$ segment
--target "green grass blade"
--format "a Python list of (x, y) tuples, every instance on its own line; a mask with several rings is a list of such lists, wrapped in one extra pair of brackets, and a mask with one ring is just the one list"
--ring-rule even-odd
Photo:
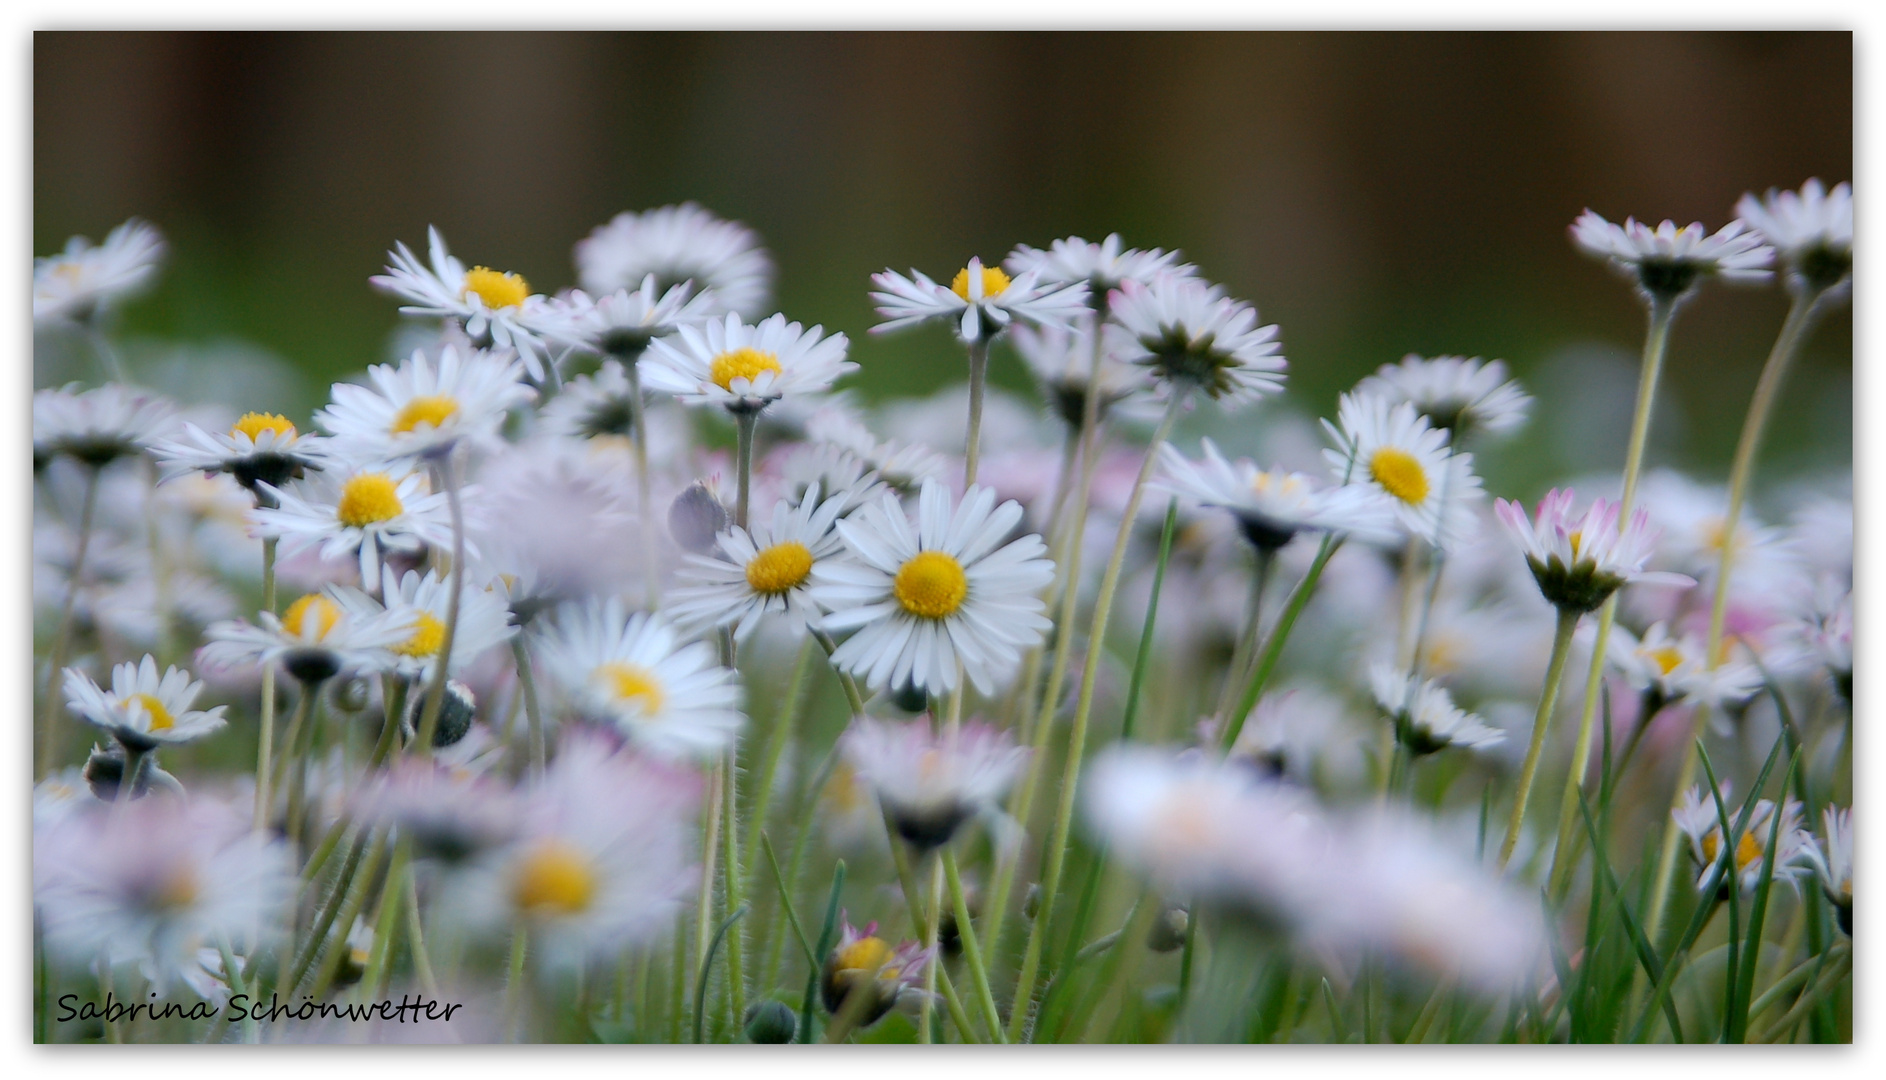
[[(815, 957), (824, 957), (832, 947), (838, 918), (840, 899), (846, 872), (846, 863), (841, 859), (836, 863), (833, 880), (815, 953)], [(818, 991), (818, 982), (822, 964), (815, 962), (809, 967), (799, 1024), (799, 1041), (806, 1044), (813, 1041), (813, 1012)]]

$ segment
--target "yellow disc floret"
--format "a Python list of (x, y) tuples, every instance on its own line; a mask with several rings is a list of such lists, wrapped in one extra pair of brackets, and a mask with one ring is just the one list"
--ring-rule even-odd
[(551, 840), (540, 844), (521, 860), (513, 885), (513, 900), (517, 908), (533, 914), (574, 915), (586, 911), (594, 899), (598, 883), (592, 863), (584, 853), (568, 843)]
[(336, 517), (340, 524), (354, 529), (393, 519), (405, 511), (398, 494), (397, 485), (390, 476), (382, 473), (363, 473), (350, 478), (344, 485), (336, 509)]
[(779, 373), (783, 369), (776, 354), (747, 347), (743, 347), (716, 356), (711, 365), (710, 374), (711, 380), (723, 389), (731, 390), (733, 381), (738, 377), (753, 381), (763, 372)]
[(893, 592), (896, 599), (910, 613), (930, 619), (941, 619), (955, 613), (962, 605), (967, 593), (968, 583), (964, 569), (956, 559), (945, 552), (932, 550), (919, 552), (902, 566), (894, 579)]
[(890, 945), (882, 939), (874, 936), (862, 938), (839, 950), (836, 957), (835, 969), (840, 972), (853, 971), (869, 972), (877, 969), (879, 979), (894, 979), (900, 973), (898, 968), (886, 966), (892, 960), (894, 952)]
[(813, 557), (806, 545), (797, 541), (786, 541), (759, 552), (746, 566), (745, 577), (750, 587), (756, 592), (768, 595), (780, 595), (803, 583), (809, 574), (813, 564)]
[(295, 425), (283, 415), (251, 412), (241, 416), (231, 428), (230, 435), (243, 435), (254, 441), (266, 432), (272, 432), (279, 438), (292, 438), (296, 433)]
[(1402, 502), (1412, 505), (1424, 502), (1429, 494), (1430, 484), (1426, 471), (1418, 459), (1406, 451), (1395, 447), (1383, 447), (1376, 450), (1369, 460), (1370, 477), (1390, 494)]
[[(986, 266), (981, 268), (981, 278), (982, 294), (984, 298), (997, 296), (1004, 292), (1011, 282), (1010, 277), (999, 267)], [(951, 290), (960, 298), (966, 301), (970, 300), (969, 287), (969, 268), (965, 267), (957, 272), (951, 284)]]
[(1666, 646), (1645, 652), (1646, 657), (1656, 664), (1662, 675), (1668, 675), (1683, 662), (1683, 657), (1680, 651), (1673, 647)]
[[(307, 637), (309, 630), (313, 629), (313, 640), (323, 640), (339, 620), (341, 612), (338, 606), (321, 594), (308, 594), (295, 601), (284, 614), (281, 621), (286, 632), (297, 637)], [(309, 619), (315, 620), (310, 627)]]
[(174, 726), (175, 720), (162, 701), (153, 695), (140, 693), (132, 696), (129, 700), (142, 706), (148, 718), (148, 730), (153, 732), (169, 730)]
[(418, 610), (413, 634), (404, 642), (391, 647), (392, 651), (401, 655), (414, 658), (423, 658), (436, 655), (443, 645), (444, 633), (444, 624), (430, 613)]
[[(1736, 846), (1735, 856), (1736, 870), (1741, 871), (1745, 870), (1765, 854), (1762, 845), (1752, 830), (1743, 834)], [(1706, 863), (1712, 863), (1718, 858), (1720, 847), (1720, 828), (1705, 836), (1702, 843)]]
[(476, 294), (488, 309), (520, 306), (530, 294), (529, 286), (522, 276), (512, 273), (500, 272), (479, 265), (468, 271), (465, 276), (462, 297)]
[(654, 672), (638, 665), (620, 662), (602, 664), (596, 671), (596, 676), (616, 699), (624, 703), (638, 703), (644, 716), (660, 712), (665, 700), (662, 684)]
[(179, 911), (188, 908), (195, 903), (200, 891), (196, 877), (189, 865), (178, 865), (162, 879), (149, 895), (152, 906), (160, 911)]
[(458, 411), (457, 402), (448, 395), (416, 396), (398, 411), (390, 427), (390, 432), (394, 434), (408, 434), (424, 424), (436, 429), (447, 419)]

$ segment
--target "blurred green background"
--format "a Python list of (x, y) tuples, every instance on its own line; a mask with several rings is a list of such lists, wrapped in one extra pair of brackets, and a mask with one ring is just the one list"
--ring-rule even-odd
[[(327, 382), (387, 357), (397, 306), (367, 286), (396, 238), (419, 248), (435, 223), (461, 258), (523, 273), (540, 292), (572, 283), (571, 244), (618, 211), (692, 199), (759, 229), (780, 267), (778, 306), (794, 318), (850, 333), (868, 396), (927, 392), (962, 375), (961, 355), (941, 331), (870, 338), (869, 273), (887, 266), (947, 276), (973, 254), (997, 260), (1016, 243), (1120, 231), (1130, 245), (1175, 247), (1281, 327), (1295, 405), (1322, 414), (1357, 377), (1410, 351), (1507, 358), (1542, 403), (1519, 452), (1486, 469), (1495, 490), (1532, 487), (1558, 472), (1619, 465), (1643, 315), (1624, 283), (1572, 250), (1565, 228), (1581, 210), (1720, 226), (1742, 192), (1852, 176), (1853, 55), (1851, 33), (37, 33), (34, 38), (34, 253), (140, 214), (165, 230), (173, 250), (161, 287), (125, 310), (126, 338), (166, 337), (191, 348), (139, 366), (207, 364), (234, 339), (262, 347), (302, 373), (296, 401), (231, 403), (307, 411), (324, 399)], [(1723, 474), (1759, 366), (1786, 307), (1780, 289), (1709, 288), (1678, 321), (1654, 460)], [(1769, 457), (1778, 473), (1851, 463), (1851, 322), (1845, 312), (1825, 322), (1788, 389)], [(1018, 362), (1005, 360), (994, 377), (1025, 386)]]

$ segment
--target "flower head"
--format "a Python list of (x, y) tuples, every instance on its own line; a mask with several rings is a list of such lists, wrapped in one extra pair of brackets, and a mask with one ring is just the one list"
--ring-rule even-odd
[(1384, 365), (1358, 385), (1357, 392), (1377, 395), (1392, 403), (1408, 401), (1432, 426), (1453, 433), (1471, 432), (1506, 433), (1523, 425), (1532, 400), (1515, 381), (1509, 380), (1504, 362), (1446, 356), (1424, 359), (1411, 353), (1397, 365)]
[(308, 469), (321, 470), (326, 461), (324, 436), (301, 432), (283, 415), (252, 412), (243, 414), (226, 433), (207, 431), (192, 422), (184, 424), (184, 434), (189, 440), (161, 440), (152, 445), (153, 456), (166, 471), (167, 479), (193, 472), (208, 474), (227, 473), (259, 499), (270, 497), (257, 486), (263, 483), (278, 488), (304, 476)]
[(1595, 610), (1616, 590), (1630, 581), (1682, 585), (1694, 584), (1687, 576), (1643, 570), (1656, 545), (1657, 531), (1650, 525), (1648, 512), (1640, 506), (1625, 525), (1619, 523), (1619, 504), (1596, 498), (1581, 518), (1572, 516), (1574, 490), (1553, 488), (1541, 501), (1535, 519), (1529, 521), (1520, 503), (1496, 499), (1495, 511), (1523, 552), (1544, 597), (1560, 609), (1581, 613)]
[(401, 313), (455, 319), (463, 325), (466, 334), (480, 345), (516, 351), (533, 379), (544, 380), (545, 341), (531, 324), (531, 316), (544, 302), (544, 297), (534, 294), (522, 276), (477, 265), (468, 270), (462, 261), (450, 255), (436, 227), (429, 227), (429, 266), (422, 265), (403, 242), (397, 242), (385, 274), (369, 278), (373, 285), (405, 301)]
[(1447, 432), (1432, 427), (1410, 402), (1395, 403), (1374, 394), (1359, 392), (1340, 397), (1337, 424), (1322, 423), (1337, 446), (1323, 453), (1343, 484), (1359, 484), (1384, 496), (1405, 529), (1436, 547), (1449, 548), (1463, 541), (1474, 524), (1474, 516), (1465, 507), (1482, 497), (1480, 478), (1472, 471), (1472, 454), (1450, 452)]
[(164, 239), (154, 227), (133, 217), (117, 227), (96, 247), (82, 235), (70, 238), (61, 254), (34, 259), (32, 310), (34, 322), (65, 320), (84, 322), (100, 309), (144, 290), (152, 283), (165, 252)]
[(1653, 624), (1640, 640), (1622, 626), (1614, 626), (1608, 643), (1608, 659), (1622, 672), (1633, 690), (1652, 693), (1661, 704), (1689, 700), (1717, 710), (1744, 701), (1760, 689), (1764, 679), (1754, 664), (1731, 660), (1711, 666), (1704, 654), (1704, 643), (1698, 634), (1671, 635), (1665, 623)]
[(1851, 185), (1843, 181), (1828, 191), (1818, 179), (1807, 180), (1800, 192), (1769, 190), (1762, 199), (1747, 193), (1737, 202), (1736, 213), (1775, 247), (1788, 270), (1791, 288), (1832, 289), (1850, 278), (1852, 268), (1853, 208)]
[(399, 366), (373, 365), (367, 370), (372, 387), (339, 382), (332, 387), (333, 404), (315, 415), (316, 422), (332, 435), (335, 455), (358, 461), (391, 461), (444, 457), (462, 443), (493, 445), (508, 410), (533, 400), (536, 392), (520, 381), (522, 370), (514, 358), (482, 350), (461, 351), (449, 344), (440, 351), (436, 363), (419, 350)]
[(1229, 406), (1244, 404), (1281, 389), (1286, 362), (1279, 352), (1278, 329), (1275, 325), (1257, 326), (1258, 313), (1251, 305), (1228, 298), (1221, 289), (1197, 279), (1164, 274), (1147, 284), (1128, 278), (1108, 297), (1116, 324), (1108, 330), (1118, 339), (1120, 360), (1147, 367), (1165, 394), (1194, 389)]
[(1486, 725), (1478, 715), (1464, 711), (1454, 704), (1448, 691), (1435, 683), (1381, 662), (1370, 667), (1370, 684), (1378, 706), (1393, 720), (1397, 740), (1418, 757), (1453, 746), (1479, 750), (1505, 741), (1505, 732)]
[(1016, 275), (1033, 272), (1042, 283), (1051, 285), (1086, 283), (1092, 299), (1101, 299), (1127, 279), (1148, 283), (1161, 274), (1188, 277), (1196, 276), (1196, 268), (1179, 261), (1180, 253), (1176, 251), (1125, 249), (1120, 234), (1113, 233), (1097, 244), (1076, 236), (1055, 240), (1046, 251), (1019, 244), (1003, 262), (1007, 270)]
[(1020, 775), (1030, 751), (1016, 747), (1007, 732), (971, 720), (953, 731), (933, 733), (925, 721), (889, 722), (858, 716), (842, 738), (842, 753), (856, 775), (869, 785), (900, 835), (922, 850), (945, 845), (962, 825), (979, 813), (999, 812), (996, 805)]
[(716, 551), (707, 555), (689, 554), (678, 576), (683, 585), (673, 593), (669, 612), (680, 624), (692, 626), (733, 626), (738, 640), (749, 640), (767, 614), (783, 615), (788, 626), (800, 633), (824, 612), (811, 600), (812, 574), (817, 563), (840, 554), (845, 546), (834, 527), (839, 517), (856, 504), (856, 492), (848, 489), (823, 500), (815, 482), (796, 503), (781, 499), (775, 504), (770, 523), (755, 523), (750, 530), (737, 527), (718, 535)]
[(1574, 244), (1589, 255), (1607, 260), (1617, 271), (1636, 281), (1645, 295), (1656, 301), (1671, 302), (1689, 294), (1704, 278), (1715, 276), (1733, 282), (1761, 282), (1769, 279), (1774, 250), (1741, 220), (1733, 221), (1711, 236), (1699, 221), (1679, 229), (1669, 219), (1653, 228), (1629, 218), (1620, 226), (1587, 209), (1570, 228)]
[(1280, 469), (1261, 471), (1249, 459), (1228, 462), (1209, 438), (1201, 440), (1204, 461), (1194, 464), (1168, 442), (1160, 447), (1165, 479), (1156, 483), (1163, 490), (1231, 511), (1247, 540), (1261, 550), (1276, 550), (1289, 542), (1299, 531), (1310, 530), (1353, 533), (1391, 541), (1394, 535), (1392, 506), (1382, 495), (1357, 484), (1320, 489), (1310, 477)]
[(950, 322), (963, 343), (988, 341), (1007, 329), (1017, 318), (1039, 324), (1066, 325), (1086, 311), (1088, 291), (1085, 284), (1048, 284), (1041, 281), (1039, 272), (1025, 271), (1012, 278), (999, 267), (985, 265), (973, 256), (945, 287), (913, 268), (909, 278), (888, 269), (871, 277), (878, 290), (870, 294), (885, 321), (872, 328), (872, 333), (885, 332), (931, 320)]
[(453, 542), (447, 494), (429, 491), (424, 473), (395, 467), (384, 471), (367, 469), (344, 474), (329, 472), (285, 490), (262, 486), (273, 504), (254, 507), (248, 514), (256, 535), (281, 539), (285, 556), (318, 545), (324, 560), (358, 555), (361, 582), (370, 587), (379, 583), (381, 561), (389, 551), (415, 552), (428, 545), (448, 546)]
[(1145, 385), (1146, 370), (1119, 360), (1109, 346), (1119, 345), (1118, 340), (1102, 334), (1098, 343), (1092, 320), (1082, 320), (1075, 330), (1056, 326), (1016, 325), (1009, 339), (1032, 373), (1054, 413), (1070, 428), (1079, 428), (1084, 422), (1085, 401), (1094, 368), (1094, 349), (1099, 348), (1098, 410), (1102, 419)]
[[(393, 669), (402, 675), (429, 681), (443, 649), (454, 578), (449, 574), (442, 580), (436, 571), (428, 569), (423, 576), (415, 569), (400, 575), (390, 566), (381, 566), (380, 600), (356, 589), (336, 588), (334, 598), (347, 612), (368, 620), (383, 613), (410, 626), (407, 637), (388, 646), (394, 656)], [(447, 672), (454, 675), (492, 648), (509, 639), (518, 629), (509, 624), (509, 613), (503, 599), (490, 589), (461, 585), (460, 606)]]
[(603, 296), (619, 289), (644, 287), (652, 275), (655, 289), (665, 291), (690, 281), (695, 290), (709, 293), (710, 314), (734, 313), (753, 319), (768, 306), (774, 267), (756, 232), (741, 224), (720, 219), (694, 202), (637, 213), (623, 212), (576, 244), (574, 255), (581, 286), (593, 296)]
[(549, 300), (533, 316), (533, 323), (554, 339), (630, 363), (635, 362), (653, 339), (674, 333), (681, 325), (702, 323), (717, 314), (714, 294), (695, 291), (687, 281), (662, 288), (651, 272), (634, 288), (622, 287), (594, 298), (582, 290), (572, 290)]
[(392, 646), (410, 638), (413, 630), (410, 616), (389, 612), (370, 614), (349, 611), (327, 594), (310, 593), (292, 602), (279, 617), (271, 612), (260, 613), (260, 626), (234, 619), (213, 624), (204, 632), (208, 642), (199, 652), (200, 666), (254, 667), (277, 662), (292, 676), (306, 683), (320, 683), (344, 671), (375, 672), (392, 667)]
[(1841, 809), (1831, 805), (1824, 808), (1822, 821), (1826, 847), (1811, 838), (1799, 851), (1798, 861), (1812, 869), (1820, 879), (1825, 895), (1834, 906), (1842, 929), (1851, 937), (1852, 931), (1854, 835), (1851, 808)]
[(33, 395), (33, 443), (36, 462), (61, 454), (98, 468), (121, 457), (136, 455), (151, 447), (175, 423), (175, 406), (166, 398), (113, 382), (88, 390), (79, 390), (76, 383), (60, 389), (41, 389)]
[(847, 914), (841, 913), (841, 937), (825, 960), (820, 977), (821, 999), (828, 1012), (838, 1016), (852, 993), (867, 993), (857, 1025), (864, 1028), (882, 1018), (898, 1003), (898, 999), (922, 981), (924, 967), (934, 960), (934, 953), (913, 940), (894, 947), (875, 935), (877, 924), (873, 921), (860, 930), (850, 925)]
[(827, 390), (838, 377), (858, 368), (845, 358), (849, 340), (841, 333), (825, 336), (821, 325), (808, 330), (778, 313), (754, 325), (745, 324), (737, 314), (730, 313), (723, 318), (695, 326), (682, 324), (674, 336), (654, 341), (647, 354), (646, 383), (652, 389), (670, 393), (686, 404), (720, 405), (732, 412), (756, 412), (784, 397), (818, 393)]
[(191, 743), (223, 729), (225, 705), (202, 711), (191, 708), (204, 687), (188, 671), (168, 666), (160, 678), (154, 657), (147, 655), (139, 662), (126, 662), (114, 666), (111, 689), (106, 692), (76, 668), (65, 669), (64, 684), (68, 707), (83, 719), (109, 733), (131, 751), (144, 752), (159, 746)]
[[(1735, 807), (1727, 802), (1730, 788), (1726, 779), (1719, 788), (1722, 805), (1699, 784), (1690, 788), (1672, 811), (1674, 821), (1690, 842), (1691, 855), (1700, 869), (1696, 888), (1703, 889), (1723, 855), (1721, 813), (1724, 809), (1732, 826), (1739, 815)], [(1772, 800), (1762, 799), (1755, 804), (1746, 827), (1735, 842), (1732, 864), (1727, 872), (1746, 894), (1759, 885), (1776, 807)], [(1802, 873), (1802, 854), (1813, 843), (1800, 828), (1801, 803), (1788, 799), (1782, 809), (1773, 869), (1774, 877), (1791, 879)]]

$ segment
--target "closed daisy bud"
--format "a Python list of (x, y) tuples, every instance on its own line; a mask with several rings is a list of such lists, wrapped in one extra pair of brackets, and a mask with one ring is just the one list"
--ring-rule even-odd
[(731, 522), (731, 515), (705, 482), (696, 481), (675, 498), (669, 509), (668, 522), (670, 531), (676, 541), (684, 550), (706, 556), (715, 550), (718, 534), (726, 530)]
[(770, 999), (753, 1003), (746, 1011), (744, 1019), (744, 1031), (749, 1041), (756, 1044), (787, 1044), (793, 1041), (797, 1032), (797, 1020), (792, 1009), (780, 1001)]
[[(443, 697), (432, 743), (435, 750), (456, 744), (464, 738), (476, 716), (476, 699), (469, 687), (457, 680), (449, 680)], [(422, 693), (413, 693), (410, 698), (407, 721), (415, 730), (419, 727), (427, 695)]]
[(1148, 929), (1145, 946), (1152, 951), (1164, 953), (1180, 949), (1184, 944), (1189, 924), (1189, 913), (1184, 906), (1173, 905), (1164, 907), (1155, 917)]

